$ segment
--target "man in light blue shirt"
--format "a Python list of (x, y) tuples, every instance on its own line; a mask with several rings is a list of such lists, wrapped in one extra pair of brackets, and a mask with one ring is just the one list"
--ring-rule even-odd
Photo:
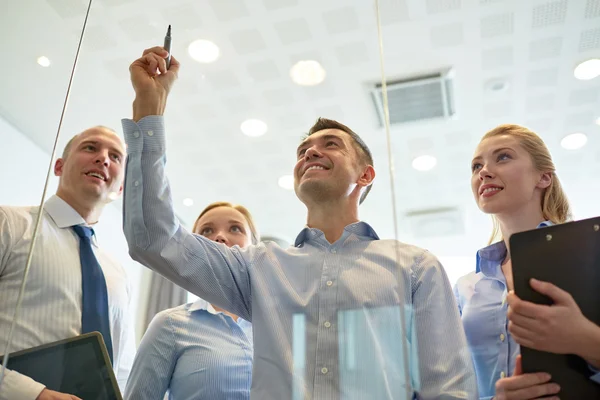
[(320, 119), (299, 147), (294, 171), (295, 191), (308, 210), (307, 225), (299, 234), (293, 247), (284, 249), (273, 243), (243, 248), (225, 246), (188, 232), (179, 224), (173, 210), (170, 188), (165, 173), (165, 132), (163, 115), (169, 91), (177, 76), (179, 64), (172, 56), (170, 70), (166, 69), (164, 49), (158, 47), (146, 50), (129, 68), (136, 97), (133, 106), (133, 119), (122, 120), (129, 153), (125, 186), (124, 227), (132, 257), (202, 298), (252, 322), (254, 331), (254, 360), (251, 398), (256, 400), (307, 399), (476, 399), (477, 392), (472, 363), (451, 287), (439, 261), (427, 251), (392, 240), (380, 240), (372, 228), (358, 219), (358, 205), (364, 199), (375, 177), (370, 151), (358, 136), (347, 127), (334, 121)]

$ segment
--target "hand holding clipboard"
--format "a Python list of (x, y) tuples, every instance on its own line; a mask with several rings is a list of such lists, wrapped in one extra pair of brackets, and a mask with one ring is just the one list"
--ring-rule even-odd
[(587, 358), (599, 349), (590, 347), (598, 340), (600, 320), (600, 217), (515, 234), (510, 239), (510, 244), (515, 292), (509, 296), (509, 329), (515, 340), (521, 344), (523, 372), (548, 372), (552, 377), (552, 381), (562, 386), (559, 395), (562, 399), (600, 399), (600, 385), (589, 378), (594, 374), (588, 363), (583, 357)]

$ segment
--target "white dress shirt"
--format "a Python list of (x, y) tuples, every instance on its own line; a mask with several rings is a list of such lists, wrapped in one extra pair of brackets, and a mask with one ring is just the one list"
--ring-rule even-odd
[[(79, 252), (79, 238), (70, 226), (86, 224), (84, 219), (69, 205), (56, 194), (46, 201), (36, 241), (22, 305), (13, 336), (10, 353), (55, 341), (73, 337), (81, 334), (82, 279)], [(40, 207), (13, 207), (1, 206), (0, 214), (0, 354), (4, 351), (13, 317), (38, 213)], [(105, 276), (109, 303), (109, 316), (114, 358), (114, 369), (120, 388), (124, 389), (135, 354), (134, 325), (130, 313), (131, 292), (125, 271), (119, 263), (100, 248), (94, 235), (92, 247)], [(35, 400), (45, 386), (14, 371), (8, 371), (0, 388), (0, 400)]]

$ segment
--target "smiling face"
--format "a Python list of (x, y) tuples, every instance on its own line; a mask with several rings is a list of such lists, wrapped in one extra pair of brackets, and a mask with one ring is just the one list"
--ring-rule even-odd
[(297, 196), (305, 203), (312, 201), (328, 201), (355, 193), (358, 197), (362, 188), (369, 185), (374, 178), (374, 171), (372, 166), (364, 164), (356, 148), (353, 144), (352, 139), (347, 133), (337, 129), (324, 129), (311, 135), (301, 143), (297, 150), (297, 162), (294, 168), (294, 186)]
[(472, 190), (478, 206), (485, 213), (499, 215), (497, 214), (513, 213), (523, 208), (536, 207), (541, 209), (544, 190), (551, 184), (551, 175), (537, 170), (529, 153), (525, 150), (516, 137), (509, 135), (500, 135), (487, 138), (481, 141), (477, 148), (471, 165), (472, 173)]
[(204, 236), (211, 240), (222, 243), (230, 247), (237, 245), (244, 248), (251, 244), (251, 229), (247, 220), (241, 212), (231, 207), (225, 206), (221, 206), (209, 210), (200, 217), (197, 221), (194, 228), (194, 233)]
[(55, 166), (55, 175), (60, 177), (57, 194), (67, 202), (71, 201), (92, 205), (96, 204), (107, 203), (113, 200), (111, 193), (118, 195), (122, 192), (124, 175), (125, 155), (125, 147), (122, 141), (114, 132), (102, 127), (97, 127), (86, 130), (71, 140), (62, 158), (57, 159)]

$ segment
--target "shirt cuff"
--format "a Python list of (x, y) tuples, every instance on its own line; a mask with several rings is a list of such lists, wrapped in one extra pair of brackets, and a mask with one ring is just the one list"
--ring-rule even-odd
[(45, 385), (42, 384), (35, 381), (31, 378), (14, 371), (7, 370), (3, 380), (0, 392), (0, 400), (13, 400), (17, 399), (24, 400), (36, 400), (40, 393), (45, 389)]
[(121, 119), (128, 154), (147, 152), (165, 152), (165, 125), (163, 116), (147, 116), (136, 122), (131, 119)]

